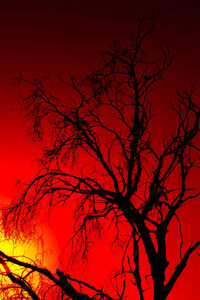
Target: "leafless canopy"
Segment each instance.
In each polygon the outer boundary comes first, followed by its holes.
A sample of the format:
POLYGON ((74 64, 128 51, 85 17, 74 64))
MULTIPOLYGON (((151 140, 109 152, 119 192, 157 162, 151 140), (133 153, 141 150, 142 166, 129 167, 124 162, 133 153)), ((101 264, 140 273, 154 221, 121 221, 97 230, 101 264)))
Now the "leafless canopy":
MULTIPOLYGON (((166 271, 168 267, 166 236, 171 219, 178 218, 179 208, 186 202, 198 197, 200 192, 190 188, 188 179, 194 168, 199 166, 199 131, 200 107, 193 99, 193 90, 188 90, 177 96, 177 104, 175 108, 177 123, 172 136, 164 139, 163 146, 158 149, 152 143, 151 111, 152 91, 171 63, 171 58, 167 49, 162 49, 161 55, 155 53, 156 58, 152 58, 149 40, 153 35, 153 27, 147 26, 144 19, 139 26, 136 37, 127 47, 115 41, 110 50, 103 53, 101 68, 82 79, 73 76, 69 85, 62 77, 61 82, 71 94, 68 100, 61 100, 51 94, 43 81, 16 78, 28 87, 28 95, 24 99, 24 106, 28 118, 32 121, 33 139, 42 139, 47 145, 43 153, 40 172, 26 188, 21 196, 13 206, 4 212, 4 226, 8 233, 8 224, 13 224, 14 231, 27 232, 27 224, 32 228, 40 211, 44 204, 53 209, 59 202, 67 205, 70 200, 76 201, 74 240, 82 241, 75 246, 82 256, 86 257, 89 237, 88 226, 101 232, 101 220, 106 219, 115 225, 114 240, 119 240, 118 230, 122 221, 129 227, 129 237, 126 242, 121 271, 117 275, 123 282, 121 290, 113 298, 125 300, 127 281, 134 282, 141 300, 145 299, 145 294, 141 269, 140 250, 144 247, 149 264, 153 282, 154 300, 166 299, 178 278, 184 269, 191 253, 195 251, 200 243, 191 244, 187 251, 181 255, 174 272, 166 279, 166 271)), ((49 271, 30 264, 23 264, 25 268, 41 273, 61 289, 65 298, 59 299, 112 299, 112 297, 88 284, 77 280, 81 286, 87 287, 90 291, 87 295, 73 287, 74 279, 57 269, 57 275, 52 275, 49 271)), ((2 259, 20 265, 18 260, 1 253, 2 259)), ((9 278, 14 282, 24 288, 22 284, 9 278)), ((34 300, 38 296, 33 296, 27 291, 34 300)))

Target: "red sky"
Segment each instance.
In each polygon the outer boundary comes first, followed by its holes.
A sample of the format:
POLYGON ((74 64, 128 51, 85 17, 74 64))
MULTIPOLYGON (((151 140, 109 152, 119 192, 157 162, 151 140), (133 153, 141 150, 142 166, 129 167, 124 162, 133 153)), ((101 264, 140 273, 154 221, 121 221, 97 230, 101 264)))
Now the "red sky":
MULTIPOLYGON (((0 195, 4 198, 15 194, 15 183, 17 179, 25 180, 31 177, 37 169, 37 164, 32 161, 37 157, 39 146, 33 145, 26 135, 28 127, 24 118, 16 110, 19 100, 19 89, 12 85, 12 78, 22 72, 25 77, 31 78, 49 73, 55 75, 61 72, 67 75, 87 73, 97 62, 97 55, 102 50, 106 50, 113 40, 126 40, 135 29, 139 18, 146 13, 153 13, 155 20, 155 31, 163 44, 168 46, 174 57, 174 63, 157 93, 155 111, 161 115, 157 118, 160 122, 160 132, 170 127, 170 111, 166 110, 169 104, 173 102, 176 91, 194 85, 200 94, 200 26, 198 1, 137 1, 133 0, 115 1, 82 1, 41 1, 10 1, 0 5, 0 123, 0 135, 1 139, 0 156, 1 173, 0 188, 0 195)), ((172 295, 168 300, 180 299, 185 300, 190 298, 198 299, 199 288, 198 281, 200 263, 191 258, 191 265, 177 284, 172 295)), ((193 205, 188 207, 183 219, 189 227, 185 227, 187 237, 197 238, 198 225, 197 218, 199 213, 193 205)))

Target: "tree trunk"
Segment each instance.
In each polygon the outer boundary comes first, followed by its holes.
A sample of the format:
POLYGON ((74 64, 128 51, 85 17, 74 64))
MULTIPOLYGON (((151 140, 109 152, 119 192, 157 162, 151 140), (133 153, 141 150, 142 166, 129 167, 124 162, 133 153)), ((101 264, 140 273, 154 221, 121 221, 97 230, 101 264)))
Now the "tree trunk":
POLYGON ((164 271, 161 264, 158 264, 158 262, 156 263, 152 271, 154 288, 154 295, 153 300, 165 300, 166 298, 166 296, 164 288, 164 271))

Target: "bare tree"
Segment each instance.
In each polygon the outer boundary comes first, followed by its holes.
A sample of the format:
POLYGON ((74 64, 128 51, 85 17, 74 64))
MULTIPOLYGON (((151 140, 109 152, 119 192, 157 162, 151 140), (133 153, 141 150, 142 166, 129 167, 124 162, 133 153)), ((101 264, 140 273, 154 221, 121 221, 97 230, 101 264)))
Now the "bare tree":
POLYGON ((75 246, 71 249, 83 257, 87 256, 91 230, 102 231, 102 220, 106 220, 116 229, 111 232, 116 243, 121 238, 119 232, 122 223, 126 223, 127 234, 123 241, 124 253, 120 269, 114 276, 119 284, 115 295, 110 296, 101 288, 97 288, 81 280, 73 278, 65 271, 57 270, 56 274, 31 262, 23 261, 0 252, 1 261, 5 270, 4 276, 9 278, 12 282, 33 299, 42 299, 48 296, 48 292, 53 288, 55 299, 129 299, 126 289, 131 282, 137 287, 139 300, 146 299, 144 287, 145 275, 142 268, 141 249, 145 250, 153 285, 153 300, 165 300, 186 266, 190 256, 200 244, 200 240, 193 244, 182 254, 182 240, 180 244, 180 259, 171 274, 167 273, 170 263, 167 258, 167 249, 166 237, 171 221, 175 218, 179 220, 179 209, 186 202, 199 197, 200 191, 192 189, 189 178, 195 168, 199 166, 199 156, 200 106, 193 99, 193 90, 185 91, 177 96, 177 105, 174 109, 178 120, 173 135, 164 139, 162 147, 158 148, 151 143, 152 131, 150 126, 152 115, 151 111, 152 91, 171 64, 171 57, 167 49, 163 49, 160 56, 156 52, 154 58, 150 52, 148 41, 154 35, 152 26, 146 27, 146 20, 142 20, 139 26, 136 37, 127 47, 115 41, 110 50, 103 53, 101 67, 83 79, 73 76, 69 85, 62 77, 61 82, 70 92, 70 100, 61 100, 54 96, 42 80, 28 80, 21 77, 17 79, 28 87, 28 94, 24 99, 24 107, 28 118, 32 121, 33 139, 43 139, 47 145, 43 153, 40 172, 25 188, 21 196, 13 206, 4 211, 4 226, 7 236, 18 230, 19 234, 31 233, 44 202, 50 210, 60 203, 67 205, 69 201, 76 201, 75 222, 75 232, 72 240, 75 246), (8 263, 20 266, 32 274, 39 274, 49 282, 37 293, 38 289, 28 281, 28 275, 18 277, 7 268, 8 263), (12 232, 9 223, 14 227, 12 232))

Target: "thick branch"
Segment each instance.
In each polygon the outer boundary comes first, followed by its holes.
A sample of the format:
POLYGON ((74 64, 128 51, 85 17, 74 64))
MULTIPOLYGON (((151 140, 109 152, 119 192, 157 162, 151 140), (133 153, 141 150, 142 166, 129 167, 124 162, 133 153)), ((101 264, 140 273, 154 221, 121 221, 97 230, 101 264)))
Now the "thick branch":
POLYGON ((177 266, 175 269, 175 270, 171 277, 165 286, 165 289, 164 287, 166 298, 168 294, 169 294, 177 280, 183 271, 187 264, 188 260, 190 256, 200 245, 200 241, 199 241, 194 244, 194 245, 189 247, 181 261, 177 266))

